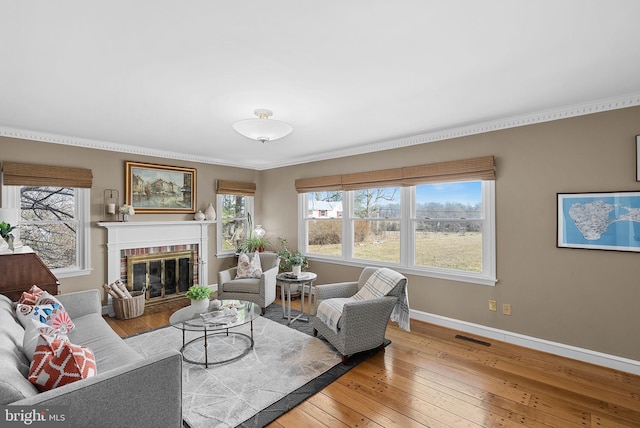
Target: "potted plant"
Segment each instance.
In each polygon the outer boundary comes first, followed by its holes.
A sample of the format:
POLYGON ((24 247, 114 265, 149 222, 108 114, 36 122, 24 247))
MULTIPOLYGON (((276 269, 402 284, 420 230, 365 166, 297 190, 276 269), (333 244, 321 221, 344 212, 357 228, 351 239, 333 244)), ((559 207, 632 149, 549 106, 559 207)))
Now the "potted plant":
POLYGON ((236 253, 240 253, 243 252, 248 253, 252 253, 256 251, 263 252, 270 244, 268 238, 261 236, 255 236, 253 233, 253 227, 252 218, 250 214, 248 214, 248 222, 249 230, 248 237, 245 238, 237 249, 236 253))
POLYGON ((189 288, 185 294, 185 297, 191 299, 191 306, 195 313, 202 313, 207 312, 210 302, 210 296, 212 291, 209 287, 205 286, 198 285, 194 285, 189 288))
POLYGON ((293 253, 289 259, 289 261, 291 264, 291 270, 294 275, 299 276, 300 276, 302 267, 305 261, 305 259, 299 251, 297 251, 293 253))
POLYGON ((12 233, 11 232, 18 226, 12 226, 4 221, 3 220, 0 224, 0 235, 7 244, 9 248, 9 249, 13 251, 14 247, 13 242, 14 244, 14 237, 12 233))
POLYGON ((300 270, 304 269, 308 267, 308 262, 307 258, 303 256, 301 252, 297 251, 291 251, 287 246, 287 240, 284 238, 278 238, 282 247, 282 249, 277 253, 280 257, 280 272, 294 272, 294 266, 299 266, 300 270))

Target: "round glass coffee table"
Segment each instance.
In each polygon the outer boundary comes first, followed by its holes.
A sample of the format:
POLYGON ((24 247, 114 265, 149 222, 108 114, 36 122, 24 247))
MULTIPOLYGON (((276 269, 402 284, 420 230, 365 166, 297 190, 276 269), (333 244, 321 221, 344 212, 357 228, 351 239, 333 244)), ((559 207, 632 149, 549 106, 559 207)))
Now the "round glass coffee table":
POLYGON ((183 356, 183 360, 189 363, 203 365, 207 368, 211 365, 221 364, 236 360, 247 354, 254 347, 253 328, 253 322, 261 313, 261 308, 252 302, 237 300, 220 300, 221 306, 215 307, 211 303, 206 313, 197 313, 189 306, 180 309, 171 315, 169 320, 170 325, 182 331, 182 347, 180 351, 183 356), (250 324, 250 334, 229 330, 246 324, 250 324), (186 342, 186 331, 199 333, 197 337, 186 342), (195 345, 202 341, 204 349, 198 350, 195 345), (210 349, 215 354, 210 356, 210 349), (199 351, 204 351, 202 356, 199 351))

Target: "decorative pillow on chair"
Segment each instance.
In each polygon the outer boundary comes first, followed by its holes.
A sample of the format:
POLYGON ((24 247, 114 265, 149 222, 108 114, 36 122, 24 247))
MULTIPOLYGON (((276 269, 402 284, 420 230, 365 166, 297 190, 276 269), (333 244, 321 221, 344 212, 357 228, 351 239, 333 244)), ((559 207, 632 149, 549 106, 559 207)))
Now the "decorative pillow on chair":
POLYGON ((246 253, 241 253, 238 260, 238 264, 237 268, 236 279, 245 278, 259 278, 262 274, 261 264, 259 254, 257 251, 253 254, 251 261, 246 253))
POLYGON ((18 301, 19 304, 35 305, 38 300, 44 292, 44 291, 37 286, 38 285, 34 285, 27 291, 22 293, 22 295, 18 301))
POLYGON ((32 319, 60 330, 64 334, 70 332, 75 326, 62 305, 58 303, 52 303, 50 304, 34 305, 18 304, 16 308, 16 314, 19 321, 25 329, 29 328, 28 323, 32 319))
POLYGON ((62 333, 59 329, 39 322, 34 319, 28 320, 23 339, 23 351, 30 361, 32 361, 39 338, 40 334, 55 338, 59 338, 64 341, 68 341, 66 334, 62 333))
POLYGON ((49 337, 41 334, 31 364, 28 379, 41 391, 45 391, 96 375, 97 371, 94 354, 90 348, 71 344, 58 338, 49 337))

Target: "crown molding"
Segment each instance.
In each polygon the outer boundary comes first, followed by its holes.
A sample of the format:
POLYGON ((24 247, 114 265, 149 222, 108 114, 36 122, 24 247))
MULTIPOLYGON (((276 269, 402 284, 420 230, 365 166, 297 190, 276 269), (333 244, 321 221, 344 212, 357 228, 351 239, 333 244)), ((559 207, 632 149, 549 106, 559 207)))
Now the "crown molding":
POLYGON ((611 98, 520 115, 474 123, 396 139, 381 141, 343 150, 339 150, 312 157, 301 158, 288 162, 284 162, 269 166, 269 168, 282 167, 343 157, 376 152, 462 137, 547 122, 631 107, 640 106, 640 91, 618 97, 611 98))
POLYGON ((371 143, 352 148, 324 153, 320 155, 296 158, 259 167, 227 162, 223 159, 189 155, 184 153, 160 150, 63 135, 0 126, 0 136, 87 148, 186 161, 244 168, 256 170, 264 170, 375 152, 434 142, 546 122, 636 106, 640 105, 640 91, 636 93, 553 109, 464 125, 411 136, 371 143))
POLYGON ((170 151, 158 150, 142 147, 108 142, 63 135, 0 126, 0 136, 12 138, 44 142, 100 150, 163 158, 201 163, 208 163, 226 166, 243 167, 235 163, 225 162, 223 159, 195 156, 183 153, 170 151))

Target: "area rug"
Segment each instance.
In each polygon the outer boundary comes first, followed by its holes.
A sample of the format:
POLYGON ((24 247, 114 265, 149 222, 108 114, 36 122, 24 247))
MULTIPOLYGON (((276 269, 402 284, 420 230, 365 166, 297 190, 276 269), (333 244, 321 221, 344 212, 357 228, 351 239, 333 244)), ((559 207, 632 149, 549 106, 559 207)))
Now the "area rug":
MULTIPOLYGON (((253 324, 255 345, 253 350, 238 360, 206 369, 202 366, 185 363, 183 367, 183 418, 190 428, 217 427, 252 426, 260 420, 273 420, 281 414, 265 414, 261 417, 255 416, 310 382, 340 363, 340 355, 324 341, 260 316, 253 324)), ((182 332, 171 326, 125 339, 128 344, 142 355, 149 356, 168 348, 180 349, 182 345, 182 332)), ((230 336, 222 347, 215 340, 210 342, 209 354, 212 359, 226 357, 222 350, 235 351, 247 344, 245 337, 230 336)), ((200 343, 189 348, 189 358, 194 359, 202 358, 203 348, 200 343)), ((233 329, 249 335, 249 325, 233 329)), ((197 336, 196 332, 187 335, 187 341, 197 336)))

